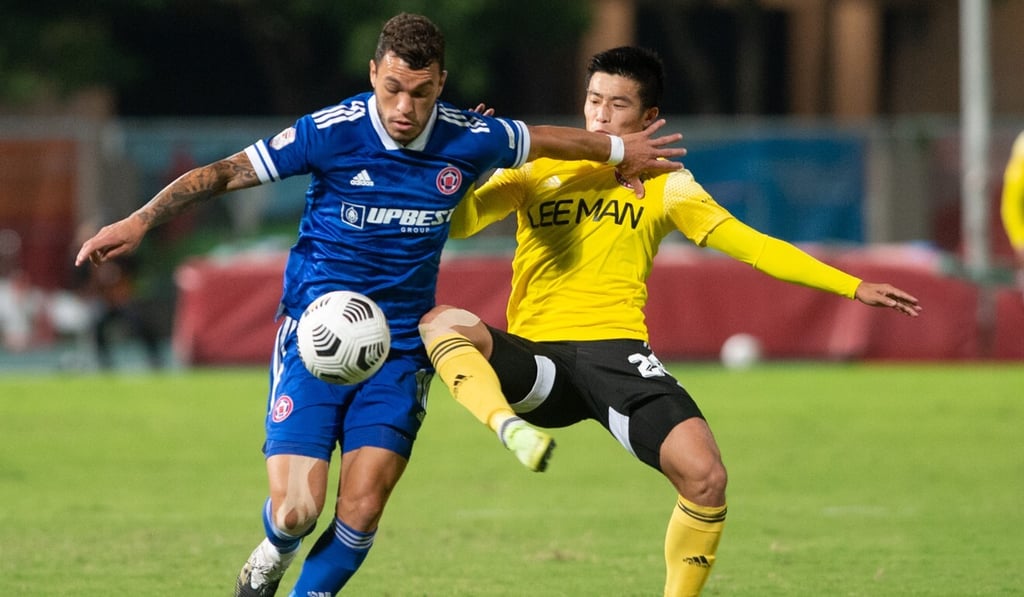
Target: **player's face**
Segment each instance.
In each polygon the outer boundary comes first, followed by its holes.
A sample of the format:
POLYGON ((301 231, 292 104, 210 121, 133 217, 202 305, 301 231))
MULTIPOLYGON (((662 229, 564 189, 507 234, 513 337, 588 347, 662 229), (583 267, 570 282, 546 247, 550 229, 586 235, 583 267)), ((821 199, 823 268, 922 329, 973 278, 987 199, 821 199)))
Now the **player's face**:
POLYGON ((616 135, 622 135, 641 131, 658 116, 658 108, 643 109, 639 93, 639 83, 627 77, 600 72, 592 74, 588 87, 584 109, 587 131, 616 135))
POLYGON ((375 93, 378 113, 381 121, 390 136, 399 143, 406 144, 416 138, 424 129, 432 113, 436 101, 440 95, 446 78, 446 71, 442 71, 436 62, 421 70, 414 70, 402 59, 389 52, 378 62, 370 60, 370 74, 371 84, 375 93))

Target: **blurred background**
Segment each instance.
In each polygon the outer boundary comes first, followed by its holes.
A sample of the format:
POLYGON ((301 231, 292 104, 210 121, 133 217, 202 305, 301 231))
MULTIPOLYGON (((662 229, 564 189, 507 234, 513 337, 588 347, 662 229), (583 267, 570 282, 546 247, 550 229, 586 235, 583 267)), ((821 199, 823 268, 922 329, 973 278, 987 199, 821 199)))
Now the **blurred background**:
MULTIPOLYGON (((672 131, 684 132, 688 167, 717 200, 753 227, 797 244, 856 275, 899 285, 923 300, 928 319, 912 324, 774 281, 692 248, 681 236, 663 248, 652 277, 648 315, 653 341, 663 359, 715 359, 724 339, 739 332, 757 335, 767 358, 858 359, 1024 359, 1024 305, 1013 283, 1013 259, 998 216, 1002 174, 1013 138, 1024 128, 1024 0, 475 0, 314 0, 269 2, 240 0, 97 0, 93 2, 2 0, 0 12, 0 369, 91 369, 263 363, 270 349, 284 253, 294 238, 307 180, 294 179, 226 196, 152 232, 135 258, 101 268, 73 268, 73 257, 82 241, 107 222, 122 218, 187 169, 224 157, 291 124, 299 116, 368 89, 367 67, 382 22, 401 10, 426 14, 441 26, 448 40, 446 100, 467 108, 483 101, 503 114, 531 122, 580 126, 585 60, 596 51, 629 43, 655 48, 665 60, 668 86, 662 109, 672 131)), ((477 239, 449 245, 438 294, 501 324, 507 290, 513 222, 503 222, 477 239)))

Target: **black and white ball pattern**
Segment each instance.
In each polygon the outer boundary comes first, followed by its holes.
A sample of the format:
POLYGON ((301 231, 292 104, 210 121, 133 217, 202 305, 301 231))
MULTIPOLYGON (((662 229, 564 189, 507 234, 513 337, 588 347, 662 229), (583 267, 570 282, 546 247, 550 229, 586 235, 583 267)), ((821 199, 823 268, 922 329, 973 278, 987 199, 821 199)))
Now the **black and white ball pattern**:
POLYGON ((334 291, 325 294, 313 301, 307 308, 299 320, 297 334, 299 354, 306 368, 317 378, 330 383, 348 385, 366 380, 380 369, 390 351, 390 332, 385 315, 374 301, 362 294, 351 291, 334 291))

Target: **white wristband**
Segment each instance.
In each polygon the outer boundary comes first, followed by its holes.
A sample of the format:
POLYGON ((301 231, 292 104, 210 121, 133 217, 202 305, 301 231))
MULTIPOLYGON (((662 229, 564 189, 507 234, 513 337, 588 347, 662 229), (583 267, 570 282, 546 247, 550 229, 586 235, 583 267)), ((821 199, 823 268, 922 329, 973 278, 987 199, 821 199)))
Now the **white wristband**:
POLYGON ((623 139, 619 136, 609 135, 610 143, 610 154, 606 163, 612 165, 617 165, 622 162, 625 156, 625 148, 623 139))

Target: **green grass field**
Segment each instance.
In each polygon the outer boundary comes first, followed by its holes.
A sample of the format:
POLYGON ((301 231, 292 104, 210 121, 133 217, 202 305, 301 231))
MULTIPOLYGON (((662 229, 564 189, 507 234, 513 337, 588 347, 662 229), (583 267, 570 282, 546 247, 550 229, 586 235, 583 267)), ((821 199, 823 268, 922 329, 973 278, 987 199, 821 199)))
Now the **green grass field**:
MULTIPOLYGON (((705 596, 946 596, 1024 595, 1024 365, 854 365, 778 364, 738 373, 703 364, 672 367, 706 412, 730 470, 729 520, 705 596)), ((3 376, 0 386, 0 596, 210 596, 230 594, 238 568, 263 534, 258 515, 266 492, 260 445, 266 379, 262 368, 155 375, 3 376)), ((556 431, 559 447, 547 474, 523 470, 488 431, 454 403, 441 385, 434 385, 428 417, 410 467, 389 505, 371 555, 343 594, 378 596, 660 596, 663 534, 675 493, 661 476, 634 460, 594 423, 556 431)), ((284 597, 298 571, 294 567, 281 586, 284 597)))

